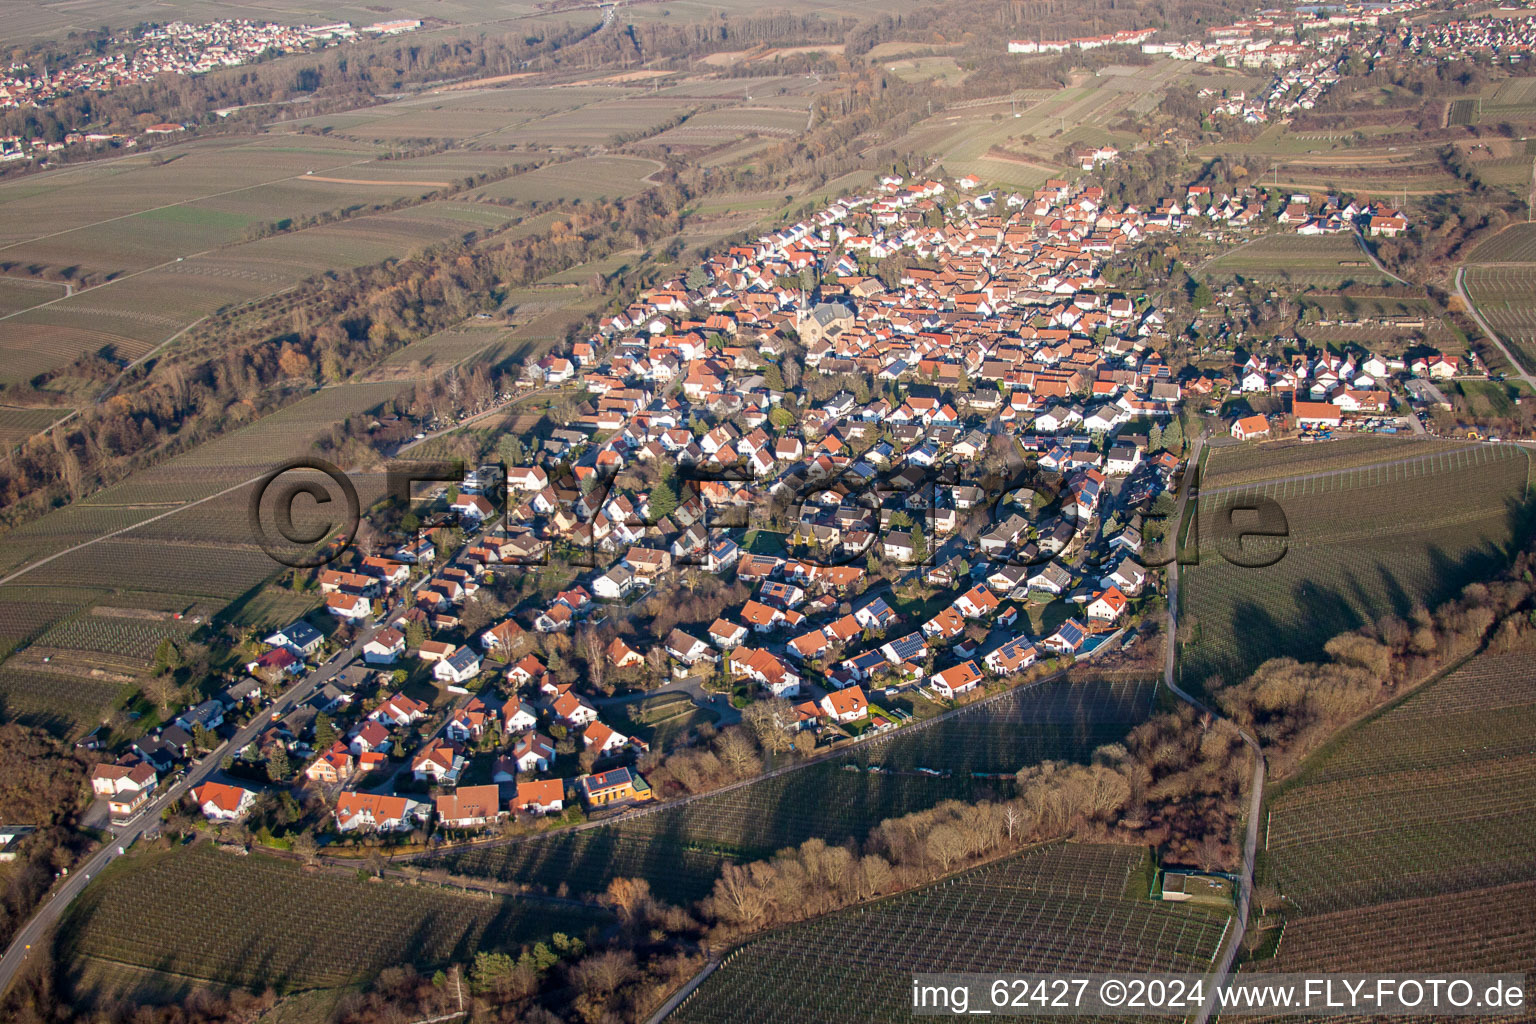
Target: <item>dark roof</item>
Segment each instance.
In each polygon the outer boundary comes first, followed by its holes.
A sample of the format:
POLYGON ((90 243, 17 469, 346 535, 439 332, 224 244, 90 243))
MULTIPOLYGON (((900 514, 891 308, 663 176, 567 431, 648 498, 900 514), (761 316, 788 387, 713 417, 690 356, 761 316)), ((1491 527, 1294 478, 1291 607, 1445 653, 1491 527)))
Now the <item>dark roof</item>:
POLYGON ((322 635, 316 628, 301 620, 294 623, 284 628, 281 632, 293 646, 303 647, 322 639, 322 635))
POLYGON ((898 658, 904 661, 916 657, 926 646, 921 632, 914 632, 890 642, 888 645, 898 658))

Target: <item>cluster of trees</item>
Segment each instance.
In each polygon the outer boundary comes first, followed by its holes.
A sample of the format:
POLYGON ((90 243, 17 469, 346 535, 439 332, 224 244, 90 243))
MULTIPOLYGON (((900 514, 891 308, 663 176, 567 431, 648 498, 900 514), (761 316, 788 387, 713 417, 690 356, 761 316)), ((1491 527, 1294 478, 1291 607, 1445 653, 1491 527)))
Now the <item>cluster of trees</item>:
POLYGON ((1514 572, 1493 582, 1469 584, 1458 597, 1432 611, 1421 606, 1405 617, 1389 615, 1357 631, 1336 637, 1326 645, 1327 662, 1303 663, 1290 658, 1270 659, 1244 681, 1219 689, 1215 697, 1222 711, 1258 738, 1275 773, 1283 775, 1340 728, 1442 668, 1478 651, 1487 642, 1500 649, 1512 646, 1533 629, 1530 617, 1516 613, 1527 606, 1536 587, 1529 572, 1533 558, 1527 551, 1518 558, 1514 572))
POLYGON ((88 766, 73 750, 42 730, 11 724, 0 725, 0 817, 0 822, 34 824, 38 830, 23 841, 19 860, 0 875, 0 949, 9 944, 16 929, 27 920, 59 870, 70 866, 89 843, 76 829, 77 814, 82 810, 88 766))

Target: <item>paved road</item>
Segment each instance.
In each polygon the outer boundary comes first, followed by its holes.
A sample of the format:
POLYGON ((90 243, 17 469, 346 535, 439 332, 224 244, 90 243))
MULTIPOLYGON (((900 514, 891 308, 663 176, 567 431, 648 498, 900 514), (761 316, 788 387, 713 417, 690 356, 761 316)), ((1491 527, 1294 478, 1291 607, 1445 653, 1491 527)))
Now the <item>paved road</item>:
POLYGON ((380 627, 370 626, 360 631, 353 645, 338 653, 299 682, 238 731, 235 736, 204 757, 200 764, 194 765, 181 782, 163 789, 128 825, 117 828, 113 839, 79 865, 53 891, 33 917, 22 927, 0 961, 0 997, 5 993, 35 946, 41 947, 49 931, 58 921, 71 902, 109 862, 146 832, 158 827, 162 810, 217 771, 224 754, 238 751, 254 740, 261 729, 270 723, 272 713, 285 713, 304 701, 354 659, 380 627))
POLYGON ((1358 227, 1354 226, 1352 230, 1356 241, 1362 251, 1367 257, 1376 270, 1396 283, 1412 286, 1412 283, 1405 280, 1392 273, 1380 262, 1365 240, 1358 227))
MULTIPOLYGON (((1220 962, 1213 967, 1206 1001, 1194 1019, 1193 1024, 1206 1024, 1215 1008, 1216 989, 1226 983, 1245 933, 1251 898, 1253 873, 1265 778, 1265 761, 1256 739, 1246 732, 1241 732, 1242 738, 1255 754, 1254 774, 1250 787, 1251 792, 1234 928, 1230 929, 1230 939, 1220 952, 1220 962)), ((1168 634, 1165 652, 1164 681, 1170 690, 1184 701, 1216 718, 1221 717, 1204 703, 1181 688, 1176 679, 1176 648, 1179 566, 1176 558, 1169 566, 1168 611, 1168 634)), ((1191 492, 1190 486, 1204 441, 1203 437, 1197 437, 1192 446, 1187 470, 1173 523, 1180 523, 1191 492)))
POLYGON ((1470 299, 1464 287, 1464 277, 1465 267, 1458 267, 1453 281, 1455 292, 1465 306, 1469 314, 1492 343, 1510 364, 1515 375, 1536 392, 1536 378, 1524 370, 1522 365, 1506 345, 1501 337, 1487 322, 1470 299))

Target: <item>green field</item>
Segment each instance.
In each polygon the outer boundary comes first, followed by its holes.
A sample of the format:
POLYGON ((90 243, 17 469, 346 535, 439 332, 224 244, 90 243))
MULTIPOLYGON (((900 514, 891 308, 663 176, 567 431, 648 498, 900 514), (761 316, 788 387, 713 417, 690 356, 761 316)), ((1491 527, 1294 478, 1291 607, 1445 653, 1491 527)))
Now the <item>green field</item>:
POLYGON ((682 1024, 749 1024, 782 1020, 783 1006, 795 1005, 799 1019, 835 1024, 911 1021, 913 972, 1206 971, 1224 933, 1226 915, 1187 905, 1156 903, 1127 893, 1146 852, 1135 848, 1063 844, 1042 848, 964 873, 939 884, 774 931, 729 952, 723 965, 669 1018, 682 1024))
POLYGON ((1392 283, 1373 267, 1352 234, 1301 236, 1290 234, 1265 235, 1218 258, 1203 268, 1205 275, 1218 280, 1231 277, 1286 283, 1302 287, 1338 288, 1350 283, 1376 285, 1392 283))
MULTIPOLYGON (((1185 618, 1195 626, 1195 638, 1181 649, 1181 670, 1186 680, 1210 686, 1214 676, 1233 683, 1272 656, 1316 659, 1327 639, 1389 613, 1404 615, 1420 604, 1431 607, 1507 564, 1509 544, 1524 532, 1523 502, 1529 472, 1527 453, 1515 446, 1461 445, 1362 436, 1327 443, 1211 451, 1200 485, 1199 564, 1184 568, 1181 596, 1185 618), (1261 569, 1234 565, 1219 553, 1218 520, 1229 506, 1240 507, 1257 495, 1277 501, 1287 520, 1290 534, 1279 562, 1261 569)), ((1243 550, 1273 556, 1276 541, 1250 539, 1243 550)))
POLYGON ((1255 964, 1261 970, 1521 970, 1536 958, 1536 923, 1528 912, 1536 893, 1536 861, 1529 856, 1529 820, 1536 803, 1536 754, 1529 741, 1536 726, 1536 648, 1528 640, 1509 650, 1485 653, 1353 729, 1306 764, 1297 778, 1271 797, 1265 868, 1285 896, 1287 922, 1278 960, 1255 964))
POLYGON ((70 961, 89 958, 262 990, 269 985, 280 991, 332 987, 365 981, 387 966, 408 963, 427 968, 471 959, 477 949, 512 949, 561 931, 578 937, 605 920, 599 912, 524 900, 458 895, 427 887, 369 884, 341 874, 306 874, 295 864, 258 853, 239 858, 204 845, 143 854, 118 862, 73 905, 61 930, 61 949, 70 961), (206 927, 194 925, 188 913, 211 915, 206 927))
POLYGON ((603 829, 538 837, 505 845, 453 852, 435 860, 459 874, 483 875, 553 888, 564 881, 573 892, 600 892, 614 876, 641 875, 665 898, 680 903, 706 894, 725 857, 754 859, 817 836, 831 843, 859 841, 881 821, 953 799, 972 801, 1012 793, 1011 779, 973 778, 972 772, 1010 775, 1021 767, 1047 759, 1081 760, 1102 744, 1118 740, 1150 712, 1151 684, 1094 682, 1073 685, 1060 681, 1035 685, 928 726, 860 747, 848 757, 827 761, 675 807, 664 807, 603 829))

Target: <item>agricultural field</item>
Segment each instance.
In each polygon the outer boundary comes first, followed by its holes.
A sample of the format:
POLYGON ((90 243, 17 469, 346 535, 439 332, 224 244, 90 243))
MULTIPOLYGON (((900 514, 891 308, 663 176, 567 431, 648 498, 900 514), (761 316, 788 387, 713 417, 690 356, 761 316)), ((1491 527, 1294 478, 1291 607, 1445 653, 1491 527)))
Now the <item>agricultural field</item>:
POLYGON ((55 408, 22 408, 0 407, 0 444, 10 445, 18 443, 45 429, 67 414, 67 410, 55 408))
MULTIPOLYGON (((1464 276, 1464 286, 1470 299, 1487 322, 1510 346, 1526 366, 1536 365, 1536 263, 1524 266, 1469 266, 1464 276)), ((1492 241, 1504 238, 1507 232, 1492 241)))
POLYGON ((131 691, 125 683, 8 664, 0 667, 0 717, 26 725, 43 728, 58 735, 71 738, 87 732, 105 718, 110 709, 131 691))
POLYGON ((367 980, 389 965, 411 963, 424 968, 469 960, 478 949, 513 949, 560 931, 579 937, 606 919, 600 912, 532 901, 457 895, 425 887, 372 885, 338 874, 306 874, 295 864, 258 853, 238 858, 206 845, 140 854, 119 861, 73 905, 62 928, 61 951, 68 961, 100 960, 261 990, 270 985, 280 992, 341 986, 367 980), (239 928, 188 928, 187 907, 200 906, 241 924, 239 928))
MULTIPOLYGON (((0 535, 0 571, 11 572, 33 559, 123 530, 258 478, 276 464, 297 456, 310 454, 313 441, 348 416, 370 410, 399 393, 403 385, 397 382, 349 384, 323 389, 242 429, 227 434, 184 455, 131 475, 120 483, 0 535)), ((86 572, 92 547, 80 551, 77 561, 86 572)), ((158 525, 143 538, 166 536, 171 527, 158 525)), ((235 536, 245 539, 250 531, 243 524, 235 536)), ((207 529, 199 529, 194 536, 208 539, 207 529)), ((228 541, 232 535, 227 532, 214 538, 228 541)), ((173 564, 159 571, 175 573, 173 564)), ((41 580, 26 579, 35 585, 41 580)))
POLYGON ((656 137, 656 142, 667 145, 698 146, 712 146, 733 141, 745 136, 755 135, 780 140, 792 138, 804 131, 808 123, 808 111, 803 105, 797 108, 758 106, 745 104, 705 111, 691 117, 685 124, 672 128, 656 137))
MULTIPOLYGON (((162 153, 158 165, 149 153, 79 164, 0 182, 0 207, 7 213, 0 227, 0 261, 28 262, 27 246, 45 236, 72 233, 149 213, 212 200, 233 201, 246 192, 300 178, 310 171, 321 174, 373 159, 375 149, 342 140, 316 137, 230 136, 189 142, 162 153)), ((145 238, 143 245, 161 244, 160 238, 145 238)), ((190 248, 171 254, 184 256, 190 248)))
POLYGON ((1514 508, 1526 495, 1529 467, 1526 452, 1515 446, 1469 446, 1371 436, 1311 445, 1277 446, 1273 458, 1265 455, 1269 448, 1212 450, 1200 486, 1199 564, 1184 568, 1180 600, 1195 637, 1181 649, 1181 672, 1194 685, 1241 678, 1269 657, 1287 655, 1303 660, 1319 657, 1327 639, 1388 613, 1405 614, 1418 604, 1433 606, 1508 563, 1509 544, 1524 533, 1514 508), (1274 540, 1249 539, 1240 560, 1262 561, 1284 551, 1276 563, 1259 569, 1234 565, 1219 553, 1218 517, 1260 495, 1279 503, 1290 532, 1281 549, 1274 540), (1415 510, 1411 523, 1403 518, 1406 507, 1415 510))
POLYGON ((117 614, 106 614, 93 610, 88 613, 58 624, 39 637, 37 643, 42 646, 101 652, 147 663, 151 661, 157 648, 166 638, 183 643, 195 628, 190 620, 162 620, 139 618, 117 614))
POLYGON ((551 202, 575 199, 590 201, 601 197, 618 198, 642 191, 648 186, 647 177, 660 168, 656 162, 642 158, 618 156, 597 156, 553 164, 485 186, 468 194, 471 199, 479 197, 527 202, 551 202))
POLYGON ((675 902, 706 894, 725 857, 752 859, 817 836, 831 843, 861 839, 884 819, 928 808, 946 799, 974 800, 1012 794, 1011 775, 1023 766, 1047 759, 1084 759, 1099 745, 1119 739, 1150 712, 1151 683, 1054 681, 1034 685, 924 727, 858 749, 845 757, 823 762, 674 807, 661 807, 602 829, 533 838, 502 846, 452 852, 435 861, 455 872, 552 887, 564 880, 573 892, 599 892, 614 877, 637 873, 675 902), (557 869, 568 862, 577 869, 567 877, 557 869), (976 778, 971 772, 996 774, 1003 778, 976 778), (917 772, 918 766, 940 774, 917 772))
POLYGON ((1523 263, 1536 261, 1536 224, 1514 224, 1495 235, 1479 243, 1468 256, 1468 263, 1523 263))
POLYGON ((5 316, 47 301, 63 297, 66 293, 66 288, 63 284, 47 281, 16 277, 0 277, 0 316, 5 316))
POLYGON ((393 380, 422 378, 465 361, 493 346, 508 333, 505 327, 474 323, 459 326, 411 343, 388 356, 375 368, 363 375, 365 380, 393 380))
POLYGON ((362 266, 405 255, 434 243, 502 227, 515 217, 511 212, 489 205, 440 201, 226 246, 78 292, 67 298, 22 312, 0 322, 0 356, 5 363, 0 382, 24 380, 68 362, 84 352, 107 350, 119 358, 137 359, 212 313, 282 290, 316 274, 362 266))
POLYGON ((1276 281, 1302 287, 1334 289, 1350 284, 1380 285, 1392 283, 1373 267, 1352 234, 1305 236, 1278 233, 1262 236, 1221 256, 1203 267, 1205 277, 1217 280, 1235 277, 1255 280, 1276 281))
POLYGON ((795 1005, 803 1016, 827 1024, 910 1021, 913 972, 1206 971, 1228 923, 1224 915, 1192 906, 1154 903, 1130 891, 1147 854, 1136 848, 1060 844, 1034 850, 918 890, 771 932, 728 953, 723 964, 670 1018, 682 1024, 733 1024, 779 1020, 785 1005, 795 1005))
POLYGON ((1277 960, 1256 964, 1263 970, 1519 970, 1536 958, 1536 931, 1528 914, 1513 908, 1531 906, 1536 869, 1528 850, 1529 819, 1536 802, 1536 756, 1529 741, 1536 723, 1536 646, 1528 641, 1508 650, 1486 652, 1359 725, 1305 765, 1299 775, 1270 798, 1266 869, 1287 900, 1287 924, 1277 960))

